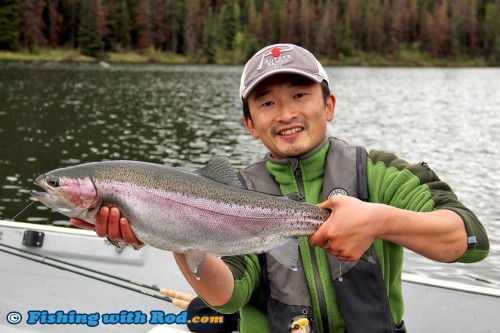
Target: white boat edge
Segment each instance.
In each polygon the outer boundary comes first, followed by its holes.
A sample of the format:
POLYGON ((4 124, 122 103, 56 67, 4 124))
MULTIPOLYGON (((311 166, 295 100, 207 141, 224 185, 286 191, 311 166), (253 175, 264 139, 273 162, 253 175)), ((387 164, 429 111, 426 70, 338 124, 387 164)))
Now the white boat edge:
POLYGON ((65 227, 61 227, 49 225, 36 224, 32 223, 24 222, 20 222, 4 220, 0 220, 0 226, 7 227, 15 229, 25 229, 41 231, 46 231, 55 232, 63 234, 71 234, 85 236, 95 236, 95 232, 88 230, 75 228, 65 227))
POLYGON ((487 287, 471 285, 457 282, 449 281, 445 281, 426 277, 411 273, 403 272, 402 279, 404 282, 424 285, 452 290, 484 295, 496 297, 500 297, 500 289, 498 289, 487 287))
MULTIPOLYGON (((402 274, 402 280, 409 283, 420 284, 435 287, 465 292, 470 293, 486 295, 496 297, 500 297, 500 289, 471 285, 459 282, 447 281, 426 277, 412 273, 404 272, 402 274)), ((56 226, 35 224, 31 223, 6 221, 7 220, 0 220, 0 226, 22 229, 56 232, 62 234, 68 234, 84 236, 95 237, 95 232, 88 230, 56 226)))
MULTIPOLYGON (((96 283, 88 279, 57 272, 34 262, 33 267, 10 256, 2 255, 0 259, 0 264, 3 268, 0 277, 0 293, 6 299, 0 299, 0 331, 10 333, 24 331, 33 333, 44 332, 63 332, 72 328, 67 326, 58 328, 47 325, 16 326, 10 325, 4 320, 7 312, 14 310, 24 313, 34 305, 38 308, 74 309, 88 312, 93 311, 101 312, 118 311, 129 302, 128 309, 140 309, 146 313, 152 309, 161 309, 167 312, 174 313, 181 311, 157 300, 152 300, 135 293, 119 290, 109 285, 96 283), (100 298, 99 303, 85 302, 79 299, 81 294, 96 294, 95 298, 100 298), (71 293, 80 302, 75 304, 73 298, 70 303, 73 308, 68 308, 68 301, 56 293, 71 293), (30 285, 31 290, 21 290, 16 287, 30 285), (27 303, 26 299, 32 299, 33 303, 27 303), (51 290, 48 296, 46 290, 51 290)), ((79 264, 99 270, 104 269, 140 281, 189 292, 189 287, 177 268, 170 253, 149 247, 136 251, 127 248, 119 254, 114 247, 107 244, 92 231, 72 228, 0 220, 0 244, 17 244, 18 248, 53 256, 69 258, 79 264), (40 249, 23 247, 21 243, 22 235, 25 230, 32 230, 46 233, 47 243, 40 249), (86 255, 81 253, 82 249, 91 252, 86 255), (147 277, 151 282, 143 281, 147 277)), ((409 332, 436 332, 440 331, 463 332, 479 331, 484 333, 497 332, 500 325, 500 317, 496 313, 500 307, 500 290, 491 288, 435 279, 409 273, 403 272, 403 290, 405 301, 405 314, 404 319, 409 332)), ((127 325, 127 332, 161 332, 162 326, 165 332, 187 331, 186 327, 139 325, 127 325)), ((98 331, 117 332, 123 329, 123 325, 105 326, 100 325, 98 331)), ((80 332, 95 331, 95 328, 78 327, 80 332)))

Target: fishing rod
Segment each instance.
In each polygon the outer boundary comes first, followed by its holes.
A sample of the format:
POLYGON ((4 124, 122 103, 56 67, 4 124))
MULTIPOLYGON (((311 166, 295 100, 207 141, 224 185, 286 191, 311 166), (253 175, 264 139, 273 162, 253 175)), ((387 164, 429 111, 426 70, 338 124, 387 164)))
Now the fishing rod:
POLYGON ((118 280, 149 289, 160 292, 160 288, 153 286, 130 280, 117 276, 103 272, 99 271, 86 267, 55 258, 50 257, 43 255, 38 254, 11 246, 4 244, 0 244, 0 245, 8 248, 12 250, 16 250, 24 253, 53 261, 59 263, 80 269, 86 271, 87 271, 105 276, 118 280))
POLYGON ((156 295, 140 289, 128 286, 104 279, 104 278, 85 273, 74 269, 68 268, 71 267, 96 274, 104 276, 138 286, 160 292, 160 288, 144 284, 102 272, 78 265, 54 258, 49 257, 24 250, 4 244, 0 244, 0 246, 9 249, 9 250, 2 249, 0 247, 0 252, 9 254, 59 269, 106 283, 132 291, 148 296, 172 303, 173 299, 169 297, 156 295), (61 264, 70 266, 66 267, 45 261, 50 260, 61 264), (8 250, 20 251, 22 253, 15 253, 8 250), (39 257, 41 259, 30 257, 31 256, 39 257), (23 253, 29 254, 28 255, 22 254, 23 253))

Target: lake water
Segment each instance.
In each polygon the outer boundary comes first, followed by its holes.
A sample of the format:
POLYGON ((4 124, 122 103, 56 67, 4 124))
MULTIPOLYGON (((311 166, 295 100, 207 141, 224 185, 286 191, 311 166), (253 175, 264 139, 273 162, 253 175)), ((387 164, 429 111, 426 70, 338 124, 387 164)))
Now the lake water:
MULTIPOLYGON (((242 122, 241 104, 238 97, 239 81, 242 67, 210 66, 114 65, 110 68, 101 68, 95 64, 76 64, 0 62, 0 219, 10 220, 27 205, 35 176, 49 170, 86 162, 113 159, 139 160, 195 169, 217 156, 229 157, 236 168, 241 168, 265 154, 265 148, 248 134, 242 122)), ((407 250, 404 270, 425 276, 477 285, 500 288, 500 169, 498 165, 500 134, 500 69, 327 68, 337 100, 335 119, 329 126, 329 134, 368 148, 388 150, 411 162, 426 161, 455 191, 459 198, 477 214, 489 233, 491 248, 490 257, 474 265, 434 263, 407 250)), ((15 219, 19 221, 68 226, 68 219, 36 203, 15 219)))

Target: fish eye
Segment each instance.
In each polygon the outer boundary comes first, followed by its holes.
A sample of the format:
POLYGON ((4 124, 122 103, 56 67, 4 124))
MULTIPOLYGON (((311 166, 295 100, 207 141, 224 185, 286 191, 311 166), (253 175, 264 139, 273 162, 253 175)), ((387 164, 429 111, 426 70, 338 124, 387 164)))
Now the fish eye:
POLYGON ((59 179, 54 177, 52 177, 47 179, 47 184, 52 187, 58 187, 59 185, 59 179))

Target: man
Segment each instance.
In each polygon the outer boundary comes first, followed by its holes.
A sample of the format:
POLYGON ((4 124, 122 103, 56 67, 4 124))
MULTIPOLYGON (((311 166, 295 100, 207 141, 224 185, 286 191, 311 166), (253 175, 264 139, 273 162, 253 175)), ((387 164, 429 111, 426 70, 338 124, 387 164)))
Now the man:
MULTIPOLYGON (((391 154, 379 151, 367 152, 335 138, 327 138, 327 123, 333 120, 336 99, 330 91, 330 81, 322 66, 309 51, 292 44, 278 44, 261 49, 246 64, 241 81, 240 96, 243 102, 244 122, 251 135, 262 142, 270 150, 265 159, 240 171, 242 181, 248 188, 275 194, 302 193, 307 201, 332 210, 331 217, 308 239, 301 239, 300 250, 301 258, 297 272, 290 270, 277 263, 271 256, 253 254, 225 258, 208 257, 198 281, 190 271, 182 254, 174 254, 180 269, 197 294, 209 305, 223 313, 241 312, 240 332, 286 332, 303 327, 313 328, 315 332, 404 332, 401 274, 404 247, 436 261, 447 262, 476 262, 486 257, 489 250, 488 239, 484 229, 474 214, 459 202, 449 187, 441 181, 425 163, 411 165, 391 154), (367 251, 374 254, 375 262, 357 261, 367 251)), ((97 235, 124 241, 138 248, 143 245, 133 234, 125 217, 121 217, 118 209, 103 207, 95 227, 97 235)), ((90 227, 80 221, 72 219, 73 224, 90 227)))

